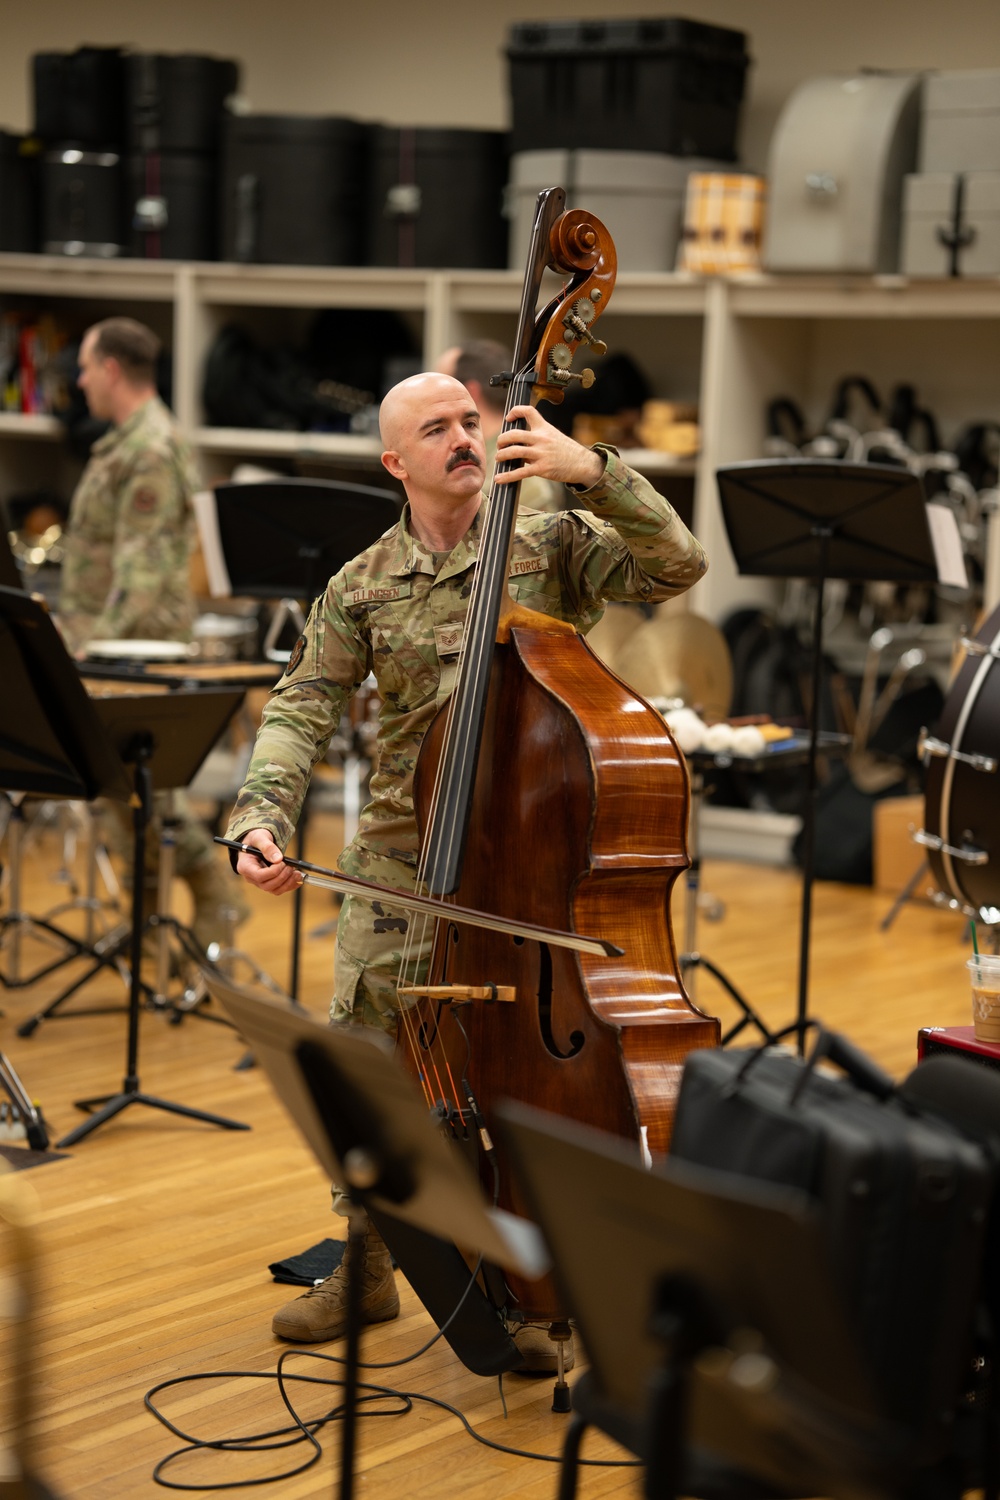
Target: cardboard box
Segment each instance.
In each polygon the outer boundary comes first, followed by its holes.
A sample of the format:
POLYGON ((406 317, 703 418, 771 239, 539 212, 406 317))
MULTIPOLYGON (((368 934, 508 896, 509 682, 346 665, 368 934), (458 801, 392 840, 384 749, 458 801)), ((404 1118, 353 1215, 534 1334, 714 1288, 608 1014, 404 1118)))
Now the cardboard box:
MULTIPOLYGON (((873 805, 873 881, 875 888, 892 895, 898 894, 910 880, 925 857, 925 852, 911 840, 910 830, 924 827, 924 797, 916 796, 884 798, 873 805)), ((935 888, 929 870, 922 879, 913 894, 922 897, 935 888)))

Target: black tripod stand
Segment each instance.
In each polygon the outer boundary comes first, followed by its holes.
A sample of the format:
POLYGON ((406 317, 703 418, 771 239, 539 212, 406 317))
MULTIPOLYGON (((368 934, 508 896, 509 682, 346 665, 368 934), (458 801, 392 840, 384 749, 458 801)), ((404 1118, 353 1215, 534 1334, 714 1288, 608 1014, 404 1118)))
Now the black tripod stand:
POLYGON ((907 470, 880 465, 823 460, 780 460, 738 464, 716 471, 723 514, 734 558, 741 574, 777 578, 809 578, 816 584, 809 707, 809 749, 803 811, 802 893, 796 1026, 800 1053, 804 1051, 808 1014, 809 959, 815 843, 815 810, 823 654, 822 635, 825 584, 830 578, 852 581, 937 582, 938 572, 920 479, 907 470))
MULTIPOLYGON (((132 1103, 142 1103, 232 1129, 250 1128, 224 1118, 142 1094, 137 1074, 138 1028, 143 988, 140 976, 143 878, 146 833, 152 799, 152 767, 160 764, 166 784, 186 784, 243 698, 241 691, 178 693, 170 696, 90 699, 42 601, 0 586, 0 666, 13 728, 0 735, 0 780, 8 789, 87 800, 106 795, 131 804, 133 815, 133 890, 126 1074, 121 1093, 102 1100, 83 1101, 79 1108, 102 1106, 93 1117, 57 1144, 71 1145, 132 1103)), ((125 939, 101 956, 101 964, 117 961, 124 951, 125 939)))

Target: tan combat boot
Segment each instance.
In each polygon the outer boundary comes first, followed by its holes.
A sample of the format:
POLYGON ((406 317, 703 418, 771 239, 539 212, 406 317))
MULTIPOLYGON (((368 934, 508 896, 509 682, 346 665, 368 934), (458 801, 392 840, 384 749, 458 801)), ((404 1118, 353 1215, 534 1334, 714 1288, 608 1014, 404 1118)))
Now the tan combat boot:
POLYGON ((558 1372, 558 1344, 563 1343, 563 1373, 573 1370, 575 1359, 573 1337, 567 1325, 565 1335, 557 1341, 550 1336, 550 1323, 523 1322, 518 1323, 508 1323, 507 1330, 522 1357, 522 1362, 512 1373, 542 1374, 553 1374, 558 1372))
POLYGON ((275 1336, 297 1343, 323 1342, 338 1339, 346 1333, 348 1276, 352 1270, 361 1274, 361 1316, 364 1323, 388 1321, 399 1315, 400 1303, 389 1251, 373 1224, 369 1221, 360 1252, 360 1267, 348 1266, 354 1252, 350 1242, 340 1266, 320 1284, 287 1304, 276 1313, 271 1324, 275 1336))

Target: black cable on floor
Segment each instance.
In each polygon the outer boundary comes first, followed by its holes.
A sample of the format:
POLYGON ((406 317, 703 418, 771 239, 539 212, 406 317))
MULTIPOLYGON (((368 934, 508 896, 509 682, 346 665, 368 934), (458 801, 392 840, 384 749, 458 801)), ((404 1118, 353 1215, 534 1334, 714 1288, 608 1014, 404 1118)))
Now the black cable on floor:
MULTIPOLYGON (((289 1383, 342 1388, 342 1380, 285 1373, 284 1364, 296 1355, 342 1365, 343 1357, 294 1347, 281 1354, 276 1372, 220 1371, 176 1377, 156 1385, 143 1397, 146 1408, 184 1445, 158 1462, 152 1476, 157 1485, 181 1491, 214 1491, 271 1484, 301 1474, 318 1462, 323 1450, 315 1435, 331 1421, 340 1419, 345 1409, 342 1403, 310 1422, 299 1416, 287 1392, 289 1383), (179 1427, 160 1411, 153 1398, 170 1388, 206 1379, 244 1379, 274 1381, 293 1424, 237 1438, 201 1439, 179 1427), (165 1478, 169 1466, 197 1452, 246 1453, 276 1452, 304 1442, 313 1450, 303 1463, 273 1476, 192 1484, 165 1478)), ((502 1453, 539 1462, 560 1463, 563 1455, 539 1453, 502 1444, 476 1431, 460 1409, 441 1399, 420 1393, 359 1382, 356 1400, 361 1408, 380 1400, 395 1402, 396 1406, 367 1411, 368 1416, 399 1416, 413 1410, 416 1401, 431 1405, 454 1416, 476 1443, 502 1453)), ((591 1467, 641 1467, 640 1460, 611 1460, 579 1459, 580 1464, 591 1467)))

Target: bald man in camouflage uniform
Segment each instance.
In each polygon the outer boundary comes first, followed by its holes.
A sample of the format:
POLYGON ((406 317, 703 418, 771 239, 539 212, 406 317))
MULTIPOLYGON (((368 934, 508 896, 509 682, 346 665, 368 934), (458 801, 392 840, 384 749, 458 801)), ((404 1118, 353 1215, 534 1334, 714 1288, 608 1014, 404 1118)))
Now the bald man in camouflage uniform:
MULTIPOLYGON (((382 701, 371 798, 354 839, 338 861, 345 871, 400 889, 413 888, 419 847, 411 786, 422 735, 453 688, 480 536, 485 449, 478 412, 463 384, 437 373, 412 377, 389 392, 382 409, 383 464, 405 487, 408 499, 401 521, 333 578, 315 605, 285 673, 268 701, 244 787, 238 797, 227 835, 261 850, 270 866, 243 852, 235 867, 258 887, 276 894, 294 889, 302 878, 280 860, 298 817, 313 766, 322 758, 352 693, 373 672, 382 701)), ((500 435, 500 457, 521 461, 509 480, 537 475, 574 488, 579 508, 555 514, 519 513, 509 569, 509 590, 519 604, 589 630, 610 600, 659 601, 674 597, 695 583, 707 568, 704 551, 663 497, 609 448, 584 449, 528 407, 511 412, 528 427, 500 435)), ((330 1019, 372 1026, 394 1036, 398 1011, 396 989, 408 918, 386 902, 371 903, 348 897, 341 908, 330 1019)), ((278 1312, 272 1325, 278 1336, 306 1343, 339 1337, 345 1326, 345 1274, 343 1269, 278 1312)), ((363 1262, 363 1313, 368 1322, 392 1318, 399 1306, 388 1253, 370 1224, 363 1262)), ((555 1368, 554 1349, 544 1330, 524 1325, 513 1332, 528 1369, 555 1368)), ((407 978, 419 979, 428 954, 419 952, 407 978)))
MULTIPOLYGON (((150 639, 160 641, 190 641, 196 610, 188 572, 195 534, 192 498, 197 480, 174 417, 155 391, 155 366, 161 344, 153 332, 133 319, 111 318, 89 328, 81 344, 79 381, 92 415, 114 425, 99 439, 73 496, 66 535, 58 620, 66 645, 80 657, 92 640, 150 639)), ((193 931, 203 946, 228 937, 230 920, 242 920, 250 910, 227 877, 207 829, 190 815, 177 793, 176 872, 189 884, 194 901, 193 931)), ((146 911, 154 911, 158 853, 156 833, 148 842, 146 911)), ((114 803, 109 807, 119 843, 126 850, 131 821, 114 803)), ((167 800, 157 797, 157 821, 167 810, 167 800)))

